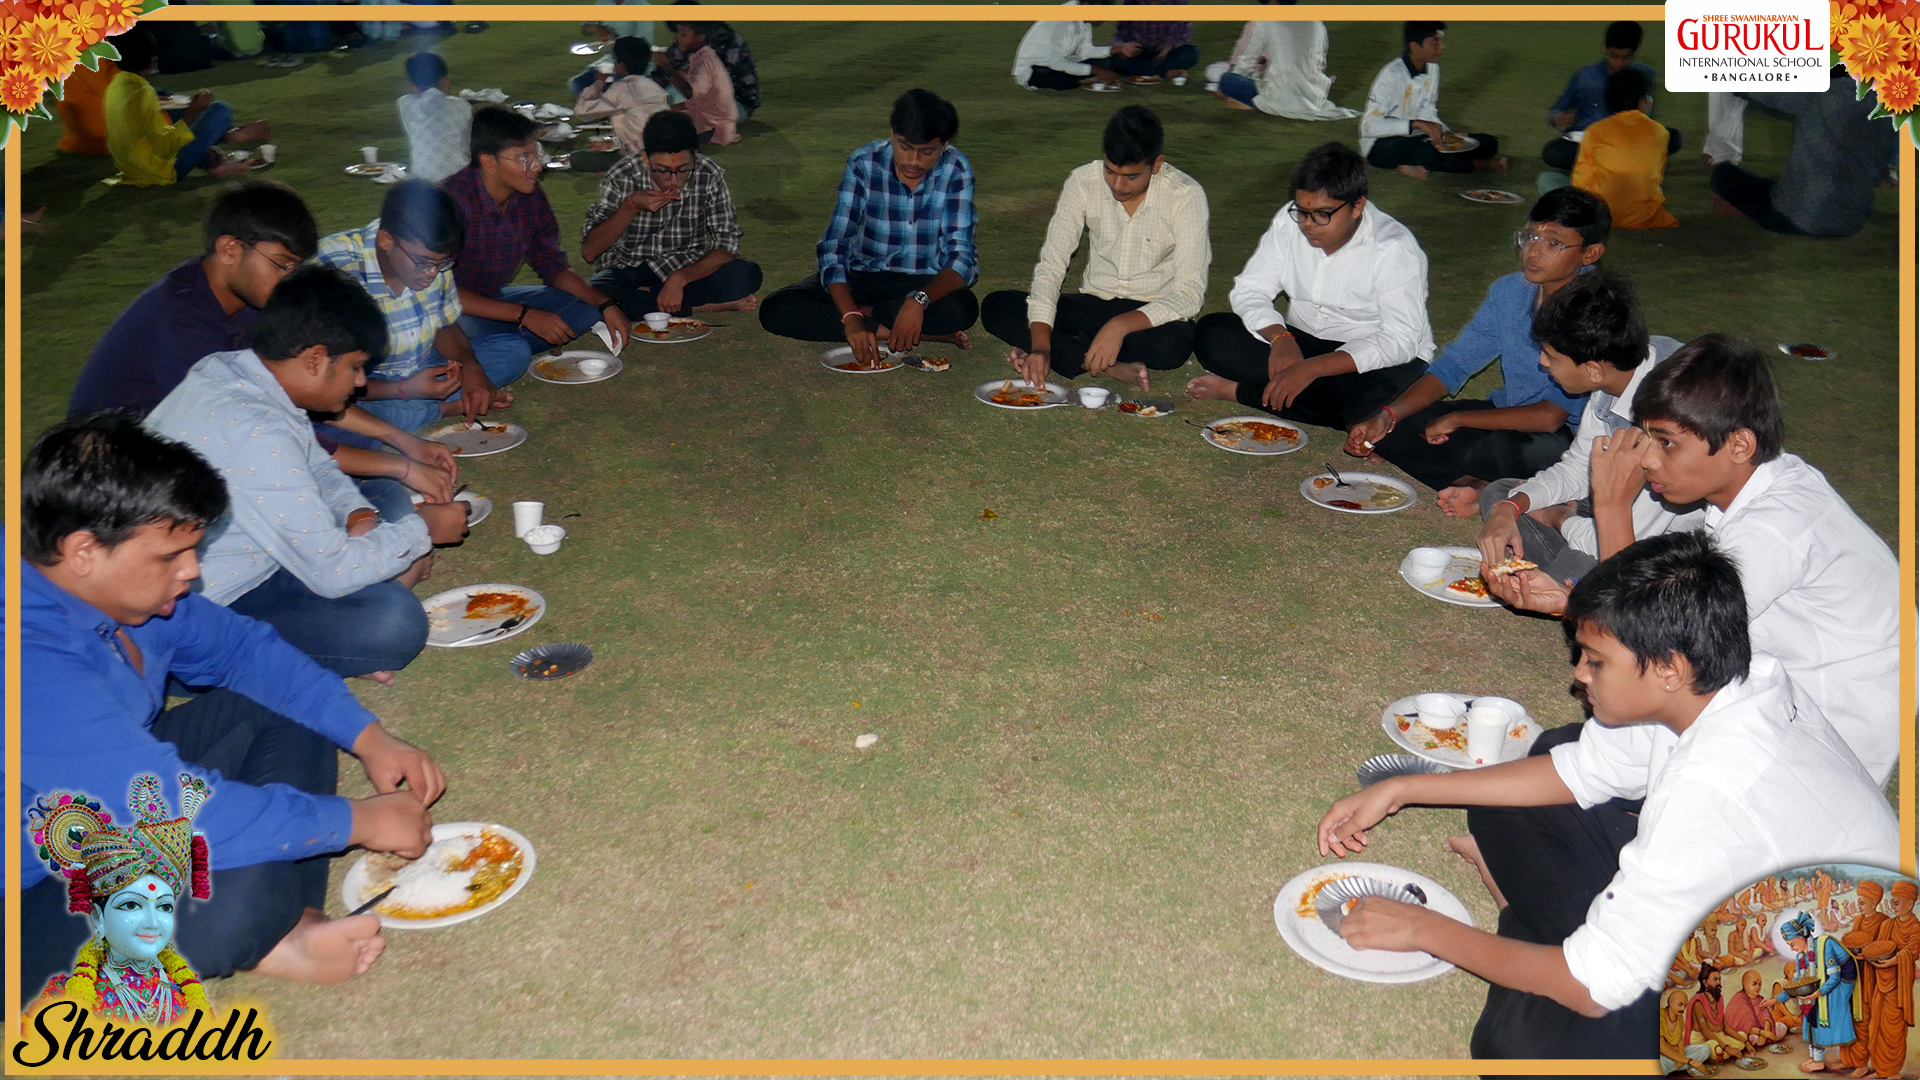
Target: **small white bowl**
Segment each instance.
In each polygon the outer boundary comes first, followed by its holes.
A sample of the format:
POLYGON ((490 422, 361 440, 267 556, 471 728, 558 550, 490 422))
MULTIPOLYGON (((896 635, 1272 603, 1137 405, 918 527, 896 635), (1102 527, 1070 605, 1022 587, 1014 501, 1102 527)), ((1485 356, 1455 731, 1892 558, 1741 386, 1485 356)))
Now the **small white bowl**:
POLYGON ((1104 407, 1111 397, 1111 392, 1102 387, 1090 386, 1079 388, 1078 397, 1081 404, 1088 409, 1098 409, 1104 407))
POLYGON ((591 378, 597 378, 604 374, 609 366, 608 361, 591 357, 580 360, 577 366, 582 375, 591 378))
POLYGON ((548 524, 534 527, 526 532, 523 538, 535 554, 547 555, 559 551, 567 530, 557 525, 548 524))
POLYGON ((1410 552, 1409 563, 1412 570, 1423 578, 1437 576, 1443 573, 1452 560, 1452 556, 1442 549, 1433 547, 1417 547, 1410 552))
POLYGON ((1429 693, 1416 696, 1414 704, 1420 723, 1431 729, 1444 730, 1457 726, 1467 711, 1467 706, 1451 695, 1438 693, 1429 693))
POLYGON ((668 312, 653 312, 645 315, 644 320, 651 330, 658 332, 667 330, 670 324, 671 316, 668 312))

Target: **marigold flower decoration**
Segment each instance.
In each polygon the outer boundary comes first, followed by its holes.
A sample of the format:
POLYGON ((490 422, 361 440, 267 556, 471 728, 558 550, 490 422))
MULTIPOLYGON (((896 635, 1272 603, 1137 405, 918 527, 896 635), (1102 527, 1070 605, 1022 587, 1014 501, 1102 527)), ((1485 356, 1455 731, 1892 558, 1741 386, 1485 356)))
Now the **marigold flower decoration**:
POLYGON ((1858 94, 1863 100, 1870 91, 1876 96, 1872 118, 1886 118, 1915 137, 1909 122, 1920 99, 1920 0, 1858 0, 1844 4, 1831 2, 1831 43, 1839 61, 1858 83, 1858 94))
POLYGON ((117 60, 120 54, 105 38, 130 31, 140 17, 165 5, 166 0, 0 0, 0 108, 4 108, 4 126, 0 128, 0 146, 4 146, 14 130, 25 128, 31 119, 52 120, 49 101, 63 98, 65 80, 80 64, 97 71, 100 59, 117 60))

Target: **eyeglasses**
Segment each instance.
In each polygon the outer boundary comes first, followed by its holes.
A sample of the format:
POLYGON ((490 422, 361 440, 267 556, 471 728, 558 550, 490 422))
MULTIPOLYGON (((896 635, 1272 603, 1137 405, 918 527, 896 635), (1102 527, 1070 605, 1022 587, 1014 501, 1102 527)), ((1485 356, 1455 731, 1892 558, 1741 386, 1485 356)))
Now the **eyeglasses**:
POLYGON ((1527 229, 1516 230, 1514 237, 1514 243, 1518 249, 1523 250, 1537 243, 1542 244, 1549 255, 1557 255, 1575 246, 1563 243, 1557 240, 1537 234, 1527 229))
POLYGON ((508 157, 502 157, 501 160, 517 165, 526 170, 537 170, 543 165, 538 154, 524 153, 508 157))
POLYGON ((1297 223, 1309 221, 1318 226, 1328 226, 1337 212, 1353 204, 1354 200, 1347 200, 1331 208, 1318 210, 1304 210, 1296 204, 1289 204, 1287 211, 1290 218, 1297 223))
POLYGON ((262 251, 256 243, 242 241, 245 246, 266 261, 282 274, 290 273, 300 265, 300 260, 295 260, 291 263, 283 263, 262 251))
POLYGON ((415 268, 428 272, 434 276, 454 266, 457 260, 457 256, 449 256, 428 261, 410 252, 402 245, 396 242, 393 247, 402 254, 415 268))
POLYGON ((690 164, 677 168, 667 168, 659 166, 650 165, 649 170, 652 176, 662 180, 688 177, 694 170, 696 165, 690 164))

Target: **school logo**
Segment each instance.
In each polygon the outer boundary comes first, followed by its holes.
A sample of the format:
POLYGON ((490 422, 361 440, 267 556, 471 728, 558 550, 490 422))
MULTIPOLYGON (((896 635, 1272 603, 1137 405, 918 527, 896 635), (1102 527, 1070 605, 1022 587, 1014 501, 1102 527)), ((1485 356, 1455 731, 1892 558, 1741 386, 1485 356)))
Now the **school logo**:
POLYGON ((1748 91, 1821 93, 1829 89, 1830 9, 1827 0, 1678 0, 1665 5, 1665 89, 1679 92, 1748 91))

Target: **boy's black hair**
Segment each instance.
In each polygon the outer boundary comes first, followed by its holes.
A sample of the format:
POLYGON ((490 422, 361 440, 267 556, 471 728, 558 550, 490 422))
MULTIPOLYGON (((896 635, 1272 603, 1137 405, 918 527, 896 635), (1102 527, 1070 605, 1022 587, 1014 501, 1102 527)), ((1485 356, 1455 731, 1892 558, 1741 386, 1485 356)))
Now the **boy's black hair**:
POLYGON ((482 156, 498 157, 510 148, 533 143, 540 126, 534 121, 510 109, 490 104, 474 111, 470 135, 471 163, 477 167, 482 156))
POLYGON ((60 562, 59 545, 68 535, 85 530, 110 549, 125 541, 141 526, 157 523, 201 528, 222 517, 228 506, 227 488, 217 471, 186 445, 151 432, 129 414, 109 411, 63 421, 44 432, 27 453, 22 474, 22 554, 32 564, 43 568, 60 562))
POLYGON ((614 61, 625 67, 629 75, 638 76, 646 73, 651 63, 652 46, 647 38, 636 36, 626 36, 615 40, 611 49, 614 61))
POLYGON ((115 63, 120 70, 138 75, 144 73, 153 63, 158 54, 158 41, 151 31, 143 27, 136 26, 127 32, 107 39, 119 52, 119 58, 115 63))
POLYGON ((1531 329, 1533 338, 1578 363, 1605 362, 1622 371, 1632 370, 1645 359, 1650 335, 1629 280, 1599 268, 1579 275, 1548 298, 1535 312, 1531 329))
POLYGON ((1637 52, 1643 40, 1644 32, 1640 24, 1633 21, 1617 21, 1610 24, 1605 32, 1604 49, 1627 49, 1637 52))
POLYGON ((1606 201, 1586 190, 1571 186, 1563 186, 1540 196, 1530 209, 1528 221, 1558 224, 1577 231, 1584 246, 1602 243, 1609 238, 1611 227, 1610 210, 1606 201))
POLYGON ((1157 115, 1145 106, 1131 105, 1116 111, 1106 124, 1102 138, 1103 157, 1114 166, 1150 164, 1162 155, 1164 147, 1164 132, 1157 115))
POLYGON ((434 52, 422 51, 411 54, 404 63, 410 86, 422 89, 437 87, 443 78, 448 76, 448 67, 443 58, 434 52))
POLYGON ((302 198, 285 184, 267 180, 249 179, 229 185, 219 194, 208 214, 203 231, 207 253, 212 254, 219 237, 230 236, 246 244, 278 243, 299 260, 311 258, 317 248, 318 236, 316 223, 302 198))
POLYGON ((333 358, 358 351, 376 359, 385 355, 388 343, 386 320, 377 303, 359 283, 338 268, 311 262, 291 271, 273 290, 254 327, 252 348, 264 362, 288 361, 314 345, 322 346, 333 358))
POLYGON ((1351 148, 1336 141, 1330 141, 1312 149, 1303 157, 1292 175, 1290 193, 1322 191, 1331 198, 1344 202, 1352 202, 1368 196, 1368 166, 1364 158, 1351 148))
POLYGON ((1441 21, 1408 21, 1403 24, 1403 51, 1405 45, 1422 42, 1446 30, 1447 24, 1441 21))
POLYGON ((1646 73, 1628 66, 1609 75, 1604 92, 1604 102, 1609 114, 1622 112, 1639 108, 1642 101, 1651 93, 1651 81, 1646 73))
POLYGON ((951 143, 957 132, 959 122, 956 107, 938 95, 925 89, 915 88, 900 95, 892 105, 889 121, 890 131, 915 146, 933 142, 951 143))
POLYGON ((1635 542, 1585 575, 1569 595, 1564 626, 1566 639, 1577 652, 1576 634, 1583 625, 1611 635, 1629 650, 1644 673, 1649 664, 1683 656, 1693 669, 1691 692, 1705 696, 1747 676, 1752 661, 1746 601, 1737 566, 1705 533, 1686 531, 1659 535, 1635 542))
POLYGON ((441 185, 419 179, 409 179, 394 185, 383 199, 379 226, 396 239, 412 242, 436 255, 449 256, 457 254, 464 245, 464 227, 453 199, 441 185))
POLYGON ((1755 440, 1754 465, 1775 459, 1784 451, 1784 423, 1779 391, 1768 356, 1753 343, 1721 334, 1708 334, 1690 341, 1647 375, 1633 397, 1634 421, 1642 426, 1653 420, 1666 420, 1705 440, 1710 453, 1717 453, 1735 431, 1750 430, 1755 440))
POLYGON ((696 128, 692 120, 686 113, 669 110, 654 112, 643 127, 643 152, 647 154, 671 154, 686 151, 697 152, 699 141, 696 128))

